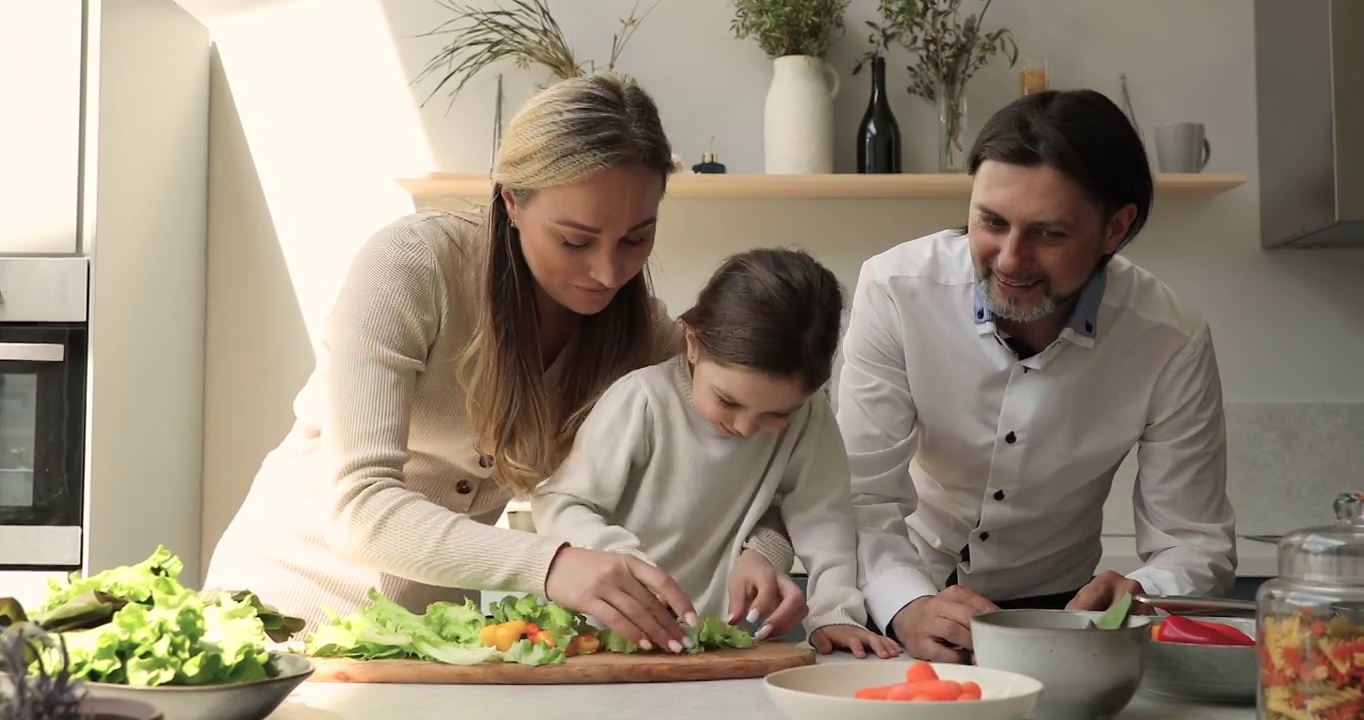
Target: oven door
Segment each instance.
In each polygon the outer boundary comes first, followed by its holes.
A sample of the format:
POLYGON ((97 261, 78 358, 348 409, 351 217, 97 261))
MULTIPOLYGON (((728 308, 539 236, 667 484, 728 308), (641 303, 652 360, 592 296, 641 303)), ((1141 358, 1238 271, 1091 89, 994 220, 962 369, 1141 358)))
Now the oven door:
POLYGON ((85 399, 88 332, 85 323, 0 323, 0 568, 77 568, 81 565, 84 498, 85 399))

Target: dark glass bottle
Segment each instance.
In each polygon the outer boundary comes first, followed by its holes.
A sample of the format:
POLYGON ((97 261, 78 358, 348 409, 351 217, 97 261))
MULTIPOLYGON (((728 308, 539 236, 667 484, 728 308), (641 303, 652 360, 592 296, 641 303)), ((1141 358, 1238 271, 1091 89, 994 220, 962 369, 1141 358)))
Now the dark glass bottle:
POLYGON ((890 106, 886 90, 885 57, 878 56, 872 59, 871 94, 867 108, 859 127, 857 141, 857 168, 859 173, 901 173, 901 146, 900 131, 890 106))

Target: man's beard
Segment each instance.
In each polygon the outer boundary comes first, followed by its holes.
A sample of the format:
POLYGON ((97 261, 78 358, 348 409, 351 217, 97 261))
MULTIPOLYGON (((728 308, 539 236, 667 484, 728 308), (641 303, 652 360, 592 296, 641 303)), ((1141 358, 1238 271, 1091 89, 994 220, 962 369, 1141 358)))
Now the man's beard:
POLYGON ((983 298, 986 306, 994 316, 1007 321, 1026 324, 1038 321, 1052 314, 1071 297, 1054 294, 1049 277, 1044 276, 1036 278, 1040 283, 1042 294, 1040 301, 1030 307, 1020 306, 1017 297, 1003 298, 997 295, 995 284, 991 281, 996 272, 991 264, 982 271, 978 270, 975 275, 975 285, 983 298))

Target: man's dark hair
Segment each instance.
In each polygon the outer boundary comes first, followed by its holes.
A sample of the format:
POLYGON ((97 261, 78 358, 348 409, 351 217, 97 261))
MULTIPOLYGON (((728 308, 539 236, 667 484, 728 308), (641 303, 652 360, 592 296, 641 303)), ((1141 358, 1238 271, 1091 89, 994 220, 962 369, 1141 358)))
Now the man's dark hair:
POLYGON ((985 123, 968 157, 968 170, 973 176, 986 160, 1024 166, 1048 165, 1067 175, 1083 188, 1109 217, 1128 204, 1136 204, 1137 211, 1126 235, 1119 244, 1119 250, 1133 239, 1145 224, 1153 201, 1153 180, 1150 165, 1141 137, 1123 112, 1105 95, 1093 90, 1051 90, 1020 97, 999 110, 985 123))

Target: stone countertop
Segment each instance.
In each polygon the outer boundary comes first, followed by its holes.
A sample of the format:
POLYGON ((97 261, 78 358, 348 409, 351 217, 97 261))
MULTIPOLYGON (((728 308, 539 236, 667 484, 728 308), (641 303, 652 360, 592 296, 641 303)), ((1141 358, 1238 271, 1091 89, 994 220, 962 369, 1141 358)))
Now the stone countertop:
MULTIPOLYGON (((371 720, 375 718, 400 718, 404 720, 446 720, 453 717, 490 718, 501 720, 627 720, 648 716, 649 720, 700 720, 713 717, 752 720, 787 720, 770 700, 762 680, 748 680, 639 684, 520 686, 466 685, 378 685, 305 683, 267 720, 371 720)), ((1163 699, 1141 692, 1116 720, 1256 720, 1256 707, 1203 705, 1163 699)), ((874 659, 858 661, 844 655, 821 657, 818 662, 879 662, 874 659)))

